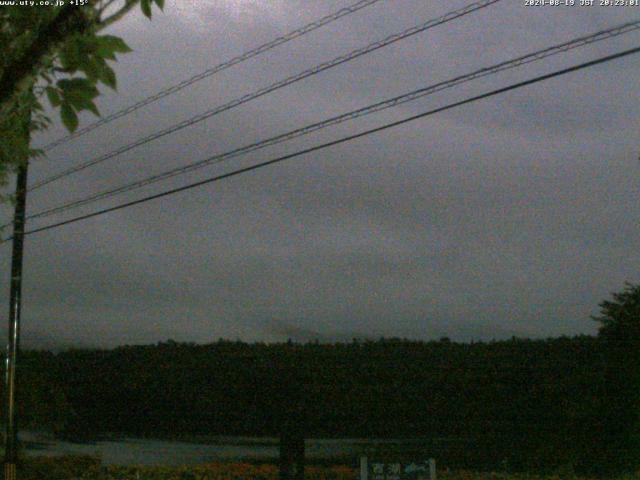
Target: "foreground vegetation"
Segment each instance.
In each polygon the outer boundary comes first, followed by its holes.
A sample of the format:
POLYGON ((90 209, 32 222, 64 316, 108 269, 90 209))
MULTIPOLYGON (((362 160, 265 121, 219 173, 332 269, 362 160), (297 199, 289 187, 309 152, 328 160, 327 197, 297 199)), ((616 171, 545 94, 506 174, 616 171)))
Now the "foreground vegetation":
POLYGON ((126 346, 111 350, 71 350, 61 353, 29 352, 20 365, 21 425, 50 430, 74 438, 108 432, 154 437, 213 435, 279 436, 284 430, 297 429, 300 437, 417 438, 416 446, 447 468, 549 473, 563 469, 590 475, 630 473, 640 468, 640 286, 630 286, 603 304, 599 335, 541 340, 515 339, 497 342, 461 344, 447 340, 423 342, 392 339, 341 344, 249 344, 225 341, 204 345, 168 342, 147 346, 126 346))
MULTIPOLYGON (((27 459, 22 465, 22 473, 21 478, 25 480, 40 480, 44 478, 51 480, 165 480, 269 480, 278 478, 278 467, 270 464, 231 463, 215 463, 191 466, 168 467, 162 466, 110 466, 102 467, 98 459, 91 457, 68 456, 52 458, 39 457, 27 459)), ((350 480, 356 478, 356 469, 345 466, 335 466, 327 467, 309 466, 307 470, 306 478, 321 480, 350 480)))
POLYGON ((492 470, 507 464, 510 470, 546 473, 568 463, 586 473, 597 460, 602 440, 601 411, 605 364, 601 345, 594 336, 545 340, 515 340, 487 343, 461 344, 448 341, 421 342, 393 340, 344 344, 287 344, 269 345, 222 341, 207 346, 167 342, 156 345, 123 347, 112 350, 73 350, 60 353, 32 352, 24 356, 21 373, 23 381, 21 426, 38 429, 47 427, 71 439, 89 438, 102 432, 118 432, 133 436, 164 438, 215 435, 278 436, 287 419, 302 427, 307 438, 339 437, 354 438, 417 438, 416 446, 429 451, 444 467, 492 470))
MULTIPOLYGON (((278 480, 278 470, 275 465, 267 464, 232 463, 215 463, 181 467, 117 466, 101 467, 99 459, 89 457, 70 457, 44 458, 31 458, 22 465, 21 478, 25 480, 40 480, 44 478, 52 480, 208 480, 278 480)), ((440 470, 438 474, 438 480, 588 480, 588 477, 579 477, 570 472, 559 472, 546 476, 497 472, 487 472, 483 473, 464 470, 440 470)), ((307 467, 305 477, 310 480, 358 480, 358 469, 352 466, 339 465, 326 467, 316 466, 307 467)), ((640 480, 640 472, 634 475, 628 475, 618 480, 640 480)))

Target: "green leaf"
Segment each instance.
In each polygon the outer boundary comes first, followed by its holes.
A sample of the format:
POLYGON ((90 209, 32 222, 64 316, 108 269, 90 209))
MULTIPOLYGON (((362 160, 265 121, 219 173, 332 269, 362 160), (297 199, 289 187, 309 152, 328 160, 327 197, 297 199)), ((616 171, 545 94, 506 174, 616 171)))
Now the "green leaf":
MULTIPOLYGON (((112 36, 106 36, 102 37, 94 37, 95 44, 95 48, 93 52, 95 57, 105 59, 116 61, 115 51, 113 43, 109 38, 112 36)), ((124 47, 129 48, 125 43, 124 47)), ((117 38, 116 36, 111 38, 117 38)), ((123 47, 121 44, 120 47, 123 47)))
POLYGON ((50 103, 52 107, 56 107, 60 106, 61 102, 61 101, 58 89, 54 87, 48 86, 45 90, 50 103))
POLYGON ((87 101, 85 105, 84 103, 83 109, 85 109, 91 111, 94 115, 99 116, 100 116, 100 113, 97 107, 93 101, 87 101))
POLYGON ((104 35, 96 37, 98 44, 98 49, 102 48, 110 50, 111 52, 122 53, 127 53, 133 50, 120 38, 115 36, 109 35, 104 35))
POLYGON ((86 108, 87 103, 92 101, 91 97, 86 96, 80 91, 73 91, 69 92, 65 92, 64 97, 64 103, 67 103, 74 107, 74 109, 79 110, 86 108))
POLYGON ((88 60, 81 65, 80 70, 82 70, 90 81, 95 82, 99 79, 100 75, 100 71, 101 67, 98 62, 95 61, 95 58, 91 58, 93 59, 88 60))
POLYGON ((76 78, 58 80, 57 85, 63 92, 63 96, 74 95, 80 95, 86 98, 92 99, 99 95, 99 91, 95 86, 95 82, 90 81, 89 79, 76 77, 76 78))
POLYGON ((146 17, 151 18, 152 14, 151 7, 151 0, 141 0, 141 9, 143 13, 146 17))
POLYGON ((118 89, 117 88, 117 81, 115 73, 112 68, 106 65, 101 70, 99 79, 106 85, 114 90, 118 89))
POLYGON ((155 0, 156 5, 162 10, 164 9, 165 0, 155 0))
POLYGON ((73 133, 76 129, 78 125, 78 120, 76 112, 72 108, 69 104, 63 103, 60 110, 63 123, 68 130, 73 133))
POLYGON ((95 53, 97 58, 105 59, 113 61, 118 61, 114 52, 110 47, 100 46, 96 51, 95 53))
POLYGON ((67 105, 76 111, 84 110, 88 110, 99 116, 99 113, 92 99, 99 95, 99 90, 95 87, 95 82, 85 78, 73 78, 58 81, 58 85, 61 89, 63 100, 63 105, 67 105))
POLYGON ((103 58, 95 57, 85 65, 84 71, 90 81, 95 84, 100 81, 116 91, 116 74, 103 58))
POLYGON ((80 50, 78 42, 72 41, 74 39, 70 39, 70 41, 65 42, 64 47, 60 51, 59 56, 60 62, 64 70, 68 70, 72 73, 76 71, 80 62, 80 50))
POLYGON ((74 91, 70 92, 67 92, 64 97, 65 102, 73 107, 77 111, 88 110, 98 116, 100 115, 91 97, 87 96, 80 91, 74 91))

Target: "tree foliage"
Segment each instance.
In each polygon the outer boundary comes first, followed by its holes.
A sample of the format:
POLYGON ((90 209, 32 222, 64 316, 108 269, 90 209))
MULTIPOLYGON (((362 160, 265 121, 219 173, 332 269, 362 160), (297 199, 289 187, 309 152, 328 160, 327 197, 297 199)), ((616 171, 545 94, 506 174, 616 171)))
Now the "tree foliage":
POLYGON ((600 323, 599 335, 611 342, 619 343, 625 345, 633 344, 638 345, 640 341, 640 285, 635 285, 628 282, 622 291, 617 293, 612 293, 612 300, 606 300, 600 303, 601 311, 601 315, 593 318, 600 323))
POLYGON ((9 175, 19 164, 40 153, 30 148, 28 136, 24 135, 24 122, 28 122, 30 132, 46 129, 51 120, 45 115, 41 100, 45 95, 52 107, 58 110, 63 123, 70 132, 78 127, 78 112, 85 110, 100 115, 94 101, 99 94, 99 83, 115 90, 116 76, 109 62, 116 62, 116 55, 131 51, 122 39, 111 35, 103 35, 98 33, 120 19, 139 4, 146 17, 152 17, 152 3, 163 9, 164 0, 93 0, 80 6, 68 1, 61 7, 41 6, 0 6, 0 127, 0 187, 6 185, 9 175))
MULTIPOLYGON (((36 423, 47 422, 70 434, 109 432, 159 436, 202 435, 277 435, 285 424, 293 419, 303 428, 306 437, 362 437, 413 438, 444 466, 479 469, 604 474, 637 471, 640 458, 640 286, 629 285, 601 304, 599 336, 538 340, 516 339, 498 342, 462 344, 445 339, 429 342, 400 340, 358 341, 348 344, 289 343, 272 345, 222 341, 206 345, 166 342, 148 346, 126 346, 111 350, 73 350, 54 355, 41 353, 32 357, 33 373, 27 391, 55 385, 46 395, 56 393, 59 406, 35 416, 41 405, 25 406, 36 423), (56 413, 60 408, 68 409, 68 415, 56 413), (38 379, 46 372, 47 382, 38 379)), ((41 398, 42 394, 31 393, 31 398, 41 398)))
POLYGON ((109 350, 71 350, 54 355, 42 353, 29 355, 30 384, 22 387, 25 392, 51 385, 58 396, 58 407, 36 399, 52 395, 52 391, 28 394, 35 403, 23 406, 33 423, 55 424, 70 436, 112 432, 161 437, 200 435, 253 435, 276 436, 288 420, 303 426, 306 437, 360 437, 419 438, 415 445, 436 457, 442 466, 488 469, 503 468, 505 464, 515 470, 550 471, 567 465, 586 471, 594 468, 592 454, 601 441, 593 427, 598 423, 598 393, 601 389, 603 366, 596 337, 580 337, 543 340, 517 340, 485 343, 425 342, 397 340, 364 341, 347 344, 252 344, 224 341, 203 345, 168 342, 147 346, 130 346, 109 350), (55 412, 67 407, 69 416, 55 412), (46 374, 48 381, 37 380, 46 374), (69 419, 60 425, 60 417, 69 419))
POLYGON ((601 315, 593 318, 600 323, 599 336, 602 343, 606 367, 601 411, 603 420, 602 441, 603 462, 612 470, 633 470, 640 467, 640 286, 627 283, 622 291, 612 294, 612 299, 600 303, 601 315))

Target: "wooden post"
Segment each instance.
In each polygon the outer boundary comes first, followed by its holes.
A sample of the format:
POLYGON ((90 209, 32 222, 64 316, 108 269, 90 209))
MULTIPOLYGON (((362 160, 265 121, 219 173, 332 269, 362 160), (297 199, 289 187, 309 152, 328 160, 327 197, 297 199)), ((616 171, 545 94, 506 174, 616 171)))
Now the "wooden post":
POLYGON ((280 480, 304 480, 305 462, 305 442, 306 424, 302 380, 296 372, 298 364, 294 355, 289 361, 283 374, 282 396, 280 404, 281 415, 280 426, 280 480))
POLYGON ((297 426, 285 423, 285 424, 280 436, 280 447, 279 460, 280 466, 280 480, 304 480, 305 460, 305 449, 304 436, 301 429, 297 426))
POLYGON ((368 480, 368 460, 366 456, 361 456, 360 459, 360 480, 368 480))
POLYGON ((436 464, 435 459, 431 458, 429 460, 429 468, 430 480, 437 480, 436 477, 436 464))

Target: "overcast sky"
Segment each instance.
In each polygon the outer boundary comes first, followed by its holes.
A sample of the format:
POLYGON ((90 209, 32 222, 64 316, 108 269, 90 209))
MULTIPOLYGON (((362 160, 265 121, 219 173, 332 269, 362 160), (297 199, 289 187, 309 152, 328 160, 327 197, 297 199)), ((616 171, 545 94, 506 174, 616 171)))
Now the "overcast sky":
MULTIPOLYGON (((323 341, 390 336, 429 339, 445 336, 458 340, 593 334, 598 304, 629 281, 640 282, 639 123, 640 56, 633 56, 468 105, 228 180, 31 236, 26 241, 23 329, 26 344, 105 346, 174 340, 208 342, 220 338, 273 341, 318 339, 323 341)), ((368 104, 639 17, 640 7, 525 7, 523 0, 507 0, 367 55, 33 192, 27 203, 32 212, 237 147, 368 104)), ((105 115, 353 2, 348 0, 174 0, 149 21, 136 11, 112 29, 135 49, 117 62, 118 93, 106 90, 97 103, 105 115)), ((385 0, 226 71, 51 151, 48 159, 33 162, 29 178, 32 182, 368 43, 463 6, 470 1, 385 0)), ((640 33, 633 33, 478 81, 135 192, 30 224, 36 227, 334 139, 550 71, 639 45, 640 33)), ((5 324, 11 248, 2 247, 0 278, 5 324)), ((34 143, 43 144, 65 133, 56 116, 55 125, 34 143)), ((81 115, 81 126, 94 121, 91 114, 81 115)))

